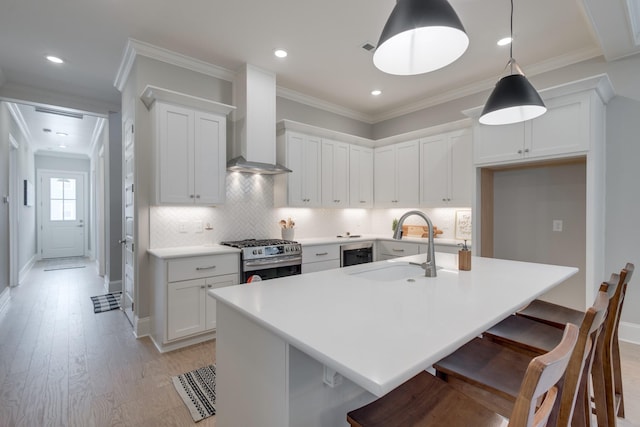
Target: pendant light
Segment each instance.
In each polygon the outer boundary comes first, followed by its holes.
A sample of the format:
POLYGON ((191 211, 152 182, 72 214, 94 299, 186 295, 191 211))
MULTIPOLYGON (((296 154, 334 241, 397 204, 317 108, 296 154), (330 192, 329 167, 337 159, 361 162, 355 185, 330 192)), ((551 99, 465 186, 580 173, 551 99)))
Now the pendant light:
POLYGON ((447 0, 398 0, 383 29, 373 59, 374 65, 383 72, 396 75, 415 75, 437 70, 455 61, 465 52, 469 44, 469 39, 461 22, 454 10, 447 0))
POLYGON ((545 113, 547 109, 539 94, 527 79, 513 57, 513 0, 511 0, 510 28, 512 41, 510 47, 510 58, 505 68, 509 70, 509 75, 501 78, 497 83, 486 103, 479 119, 480 123, 488 125, 502 125, 520 122, 532 119, 545 113))

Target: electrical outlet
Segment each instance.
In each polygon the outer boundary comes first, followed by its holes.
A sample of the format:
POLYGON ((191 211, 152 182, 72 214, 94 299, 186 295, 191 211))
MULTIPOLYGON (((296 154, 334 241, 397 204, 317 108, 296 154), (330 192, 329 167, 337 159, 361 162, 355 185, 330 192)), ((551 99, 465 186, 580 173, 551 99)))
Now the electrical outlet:
POLYGON ((178 226, 178 231, 181 233, 187 233, 187 222, 185 221, 179 221, 178 226))
POLYGON ((203 221, 199 220, 195 221, 194 222, 194 232, 197 233, 203 233, 203 221))
POLYGON ((563 221, 561 220, 553 220, 553 226, 552 230, 555 232, 562 232, 563 228, 563 221))

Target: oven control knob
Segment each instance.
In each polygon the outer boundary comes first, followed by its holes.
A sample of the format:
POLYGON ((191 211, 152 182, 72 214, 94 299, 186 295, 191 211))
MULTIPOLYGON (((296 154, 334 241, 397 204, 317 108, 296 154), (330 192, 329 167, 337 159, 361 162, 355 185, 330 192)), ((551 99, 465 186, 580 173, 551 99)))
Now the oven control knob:
POLYGON ((254 249, 253 252, 254 255, 257 255, 258 254, 258 250, 256 249, 254 249))

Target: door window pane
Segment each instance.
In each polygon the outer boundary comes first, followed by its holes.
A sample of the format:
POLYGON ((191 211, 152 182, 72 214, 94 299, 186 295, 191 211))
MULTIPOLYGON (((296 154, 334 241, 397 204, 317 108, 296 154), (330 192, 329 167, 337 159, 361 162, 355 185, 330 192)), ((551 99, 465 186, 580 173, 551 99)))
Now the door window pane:
POLYGON ((50 221, 76 221, 76 180, 74 179, 50 178, 50 221))

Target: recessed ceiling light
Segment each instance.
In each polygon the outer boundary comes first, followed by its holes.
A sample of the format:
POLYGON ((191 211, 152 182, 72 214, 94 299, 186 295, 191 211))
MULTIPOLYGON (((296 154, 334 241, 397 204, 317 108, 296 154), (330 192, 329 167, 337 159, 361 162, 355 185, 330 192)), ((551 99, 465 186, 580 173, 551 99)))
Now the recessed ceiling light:
POLYGON ((371 91, 371 95, 376 96, 377 96, 381 95, 382 91, 376 89, 371 91))
POLYGON ((69 135, 68 134, 64 132, 56 132, 56 135, 63 136, 65 137, 69 135))
POLYGON ((61 143, 58 147, 63 149, 67 147, 66 145, 62 144, 61 143))
POLYGON ((274 51, 274 55, 279 58, 283 58, 287 57, 288 53, 286 50, 282 49, 277 49, 275 50, 274 51))
POLYGON ((499 46, 503 46, 508 45, 512 42, 512 38, 510 37, 506 37, 501 39, 497 42, 498 47, 499 46))
POLYGON ((47 58, 46 59, 51 62, 58 64, 61 64, 65 62, 60 58, 55 56, 49 55, 45 57, 47 58))

